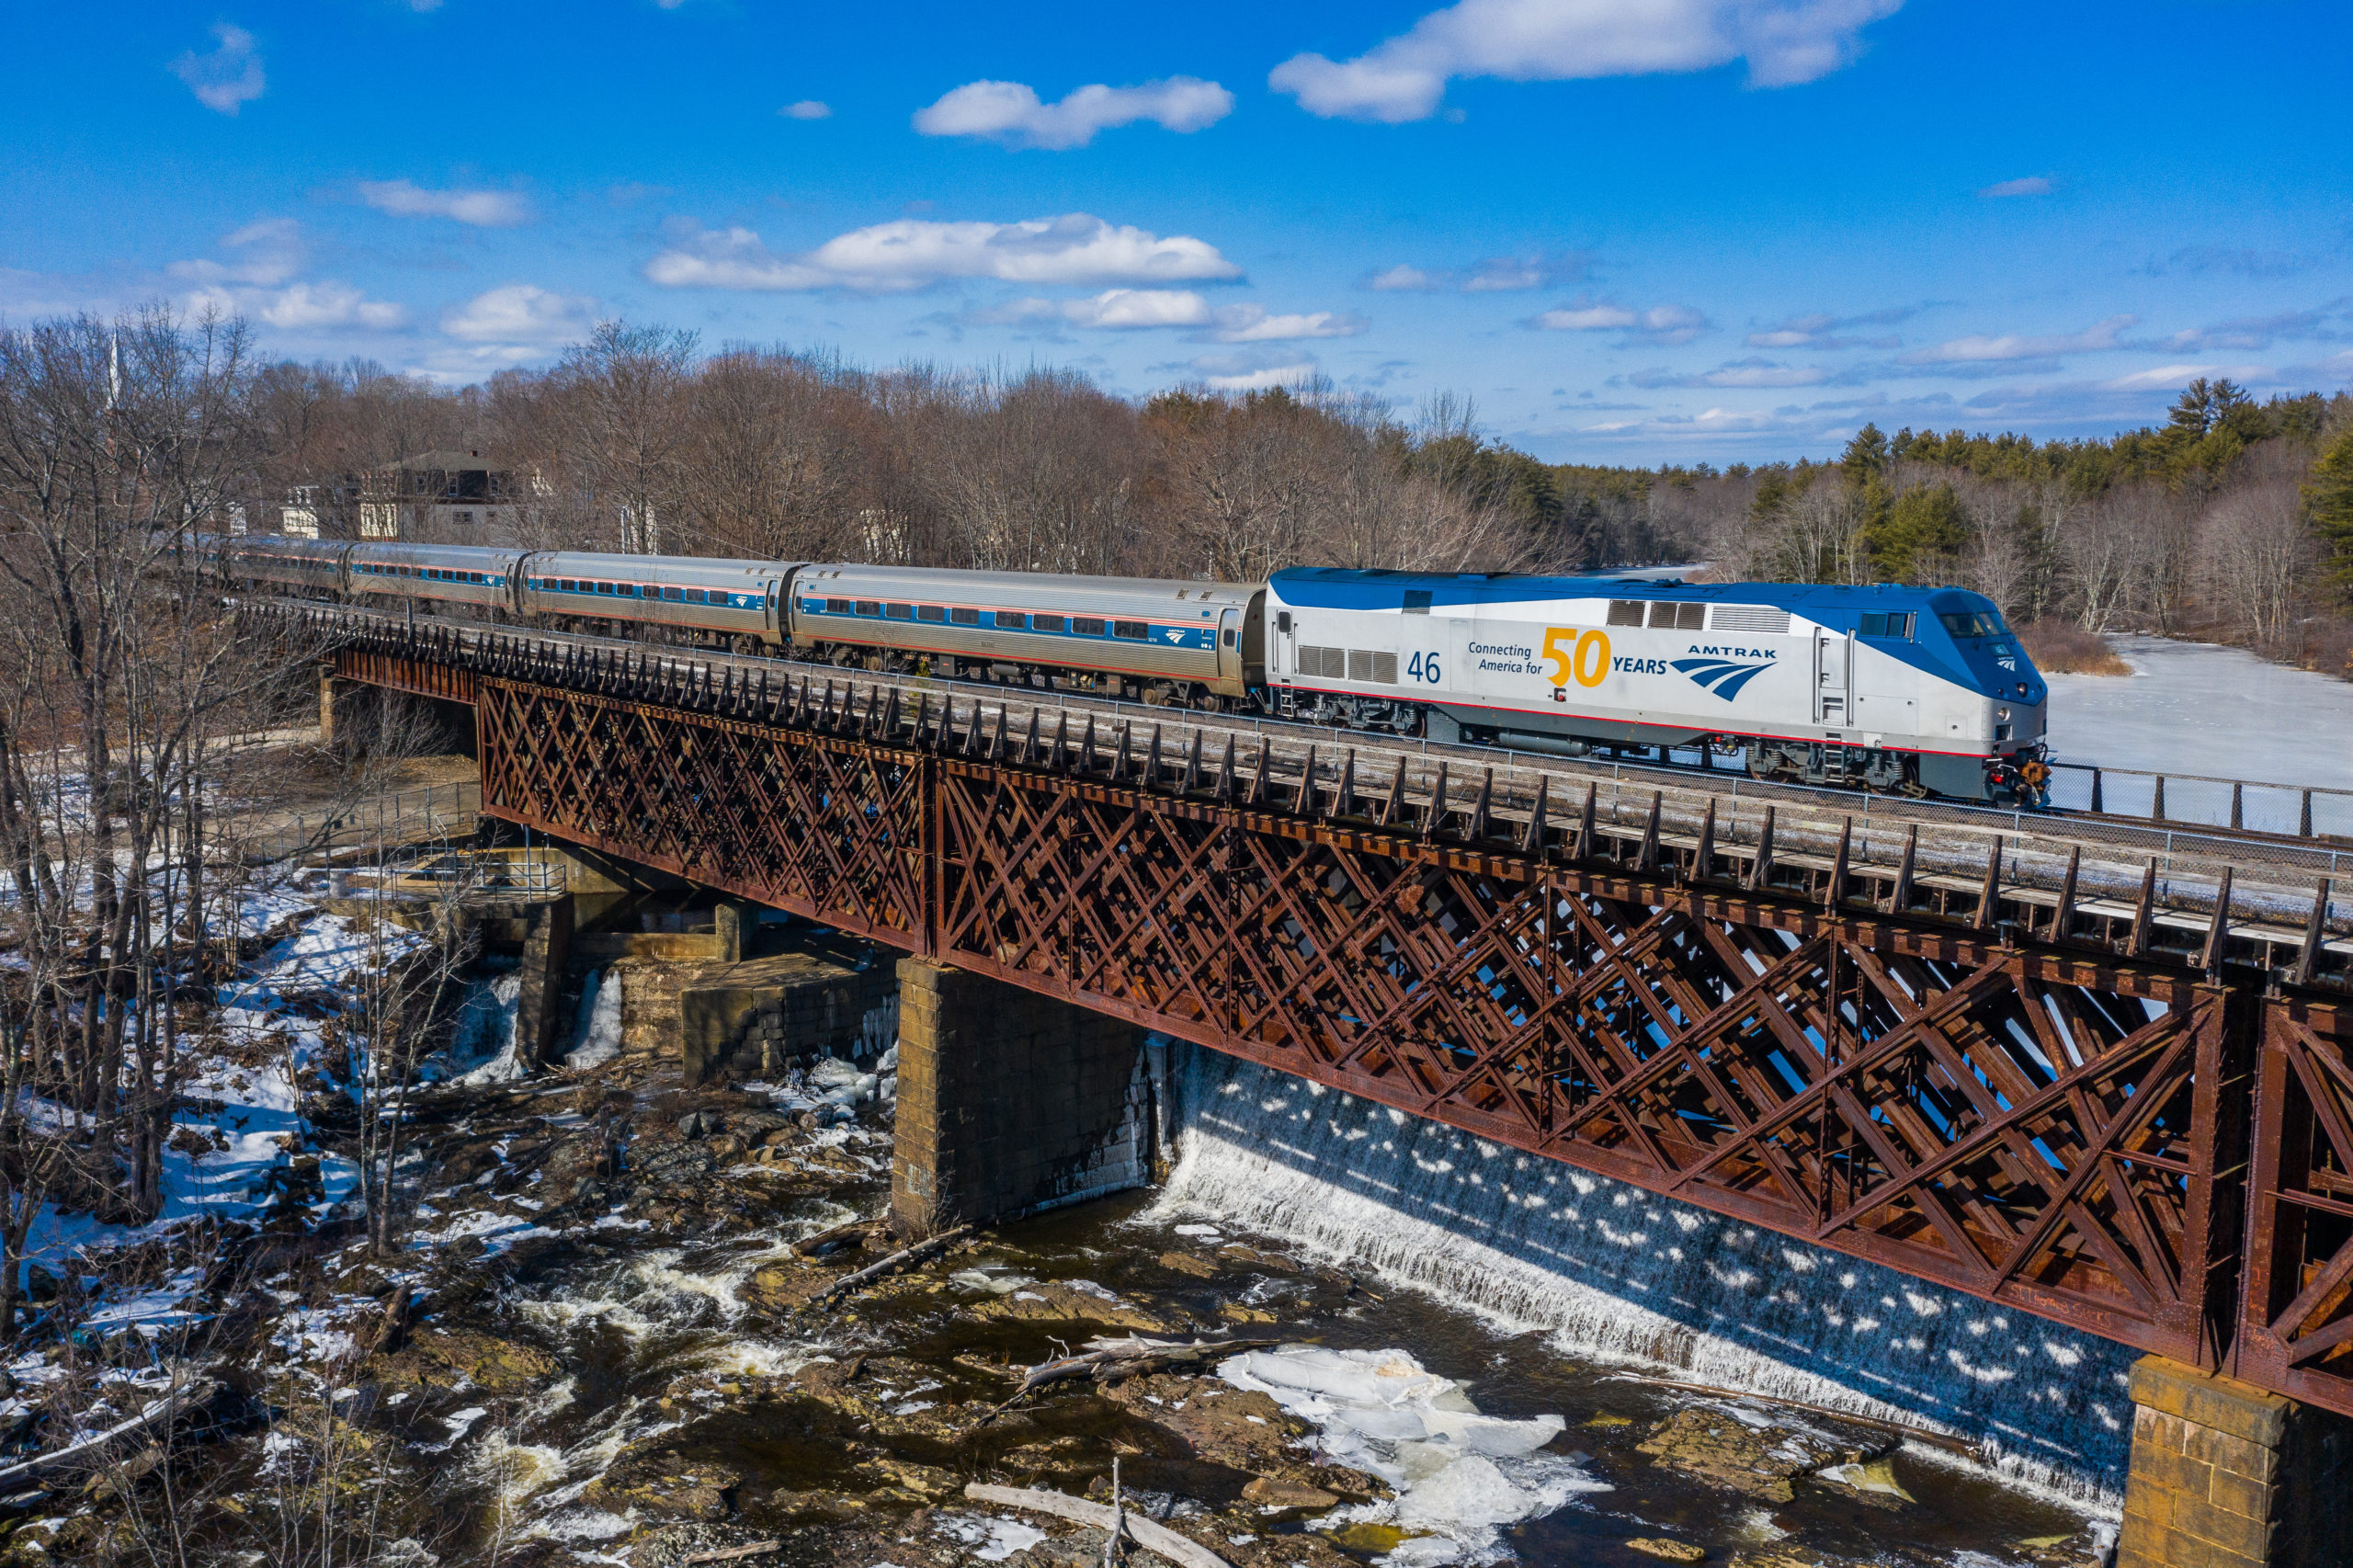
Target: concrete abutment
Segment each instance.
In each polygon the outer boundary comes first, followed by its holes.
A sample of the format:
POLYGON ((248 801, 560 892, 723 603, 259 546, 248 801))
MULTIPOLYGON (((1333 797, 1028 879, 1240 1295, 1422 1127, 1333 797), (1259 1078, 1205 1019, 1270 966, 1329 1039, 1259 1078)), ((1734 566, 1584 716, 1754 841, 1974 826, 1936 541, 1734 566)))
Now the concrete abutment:
POLYGON ((2117 1568, 2347 1568, 2353 1563, 2353 1420, 2157 1356, 2135 1363, 2131 1381, 2134 1425, 2117 1568))
POLYGON ((1153 1125, 1143 1031, 1136 1026, 974 973, 909 957, 897 964, 901 999, 892 1210, 901 1229, 919 1233, 964 1221, 981 1223, 1144 1185, 1151 1174, 1153 1125))

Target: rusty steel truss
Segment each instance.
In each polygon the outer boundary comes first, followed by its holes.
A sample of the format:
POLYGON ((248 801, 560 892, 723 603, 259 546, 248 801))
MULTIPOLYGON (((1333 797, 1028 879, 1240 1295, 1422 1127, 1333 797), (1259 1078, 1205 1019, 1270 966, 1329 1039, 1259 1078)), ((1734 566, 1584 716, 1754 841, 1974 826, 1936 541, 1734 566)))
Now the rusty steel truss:
MULTIPOLYGON (((658 666, 488 658, 472 672, 486 812, 547 833, 1930 1280, 2353 1413, 2353 1009, 2321 991, 2233 961, 2220 926, 2200 952, 2153 948, 2143 926, 2016 915, 2000 896, 1998 848, 1975 898, 1898 870, 1850 871, 1846 856, 1776 858, 1770 822, 1752 843, 1664 839, 1657 824, 1604 832, 1591 803, 1501 802, 1468 779, 1390 778, 1386 789, 1358 790, 1354 765, 1294 767, 1131 732, 1008 732, 1005 706, 818 694, 811 682, 697 683, 658 666)), ((378 653, 341 674, 442 697, 453 690, 432 659, 378 653)))

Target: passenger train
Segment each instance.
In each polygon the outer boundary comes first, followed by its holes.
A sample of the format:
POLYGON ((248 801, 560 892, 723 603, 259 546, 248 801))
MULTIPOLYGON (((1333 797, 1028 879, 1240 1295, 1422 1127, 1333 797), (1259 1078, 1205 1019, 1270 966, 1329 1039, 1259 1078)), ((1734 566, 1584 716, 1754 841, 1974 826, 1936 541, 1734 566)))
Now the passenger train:
POLYGON ((1699 749, 1745 763, 1759 778, 1976 801, 2040 804, 2045 781, 2046 684, 1989 599, 1955 588, 1820 585, 1300 568, 1237 584, 246 537, 208 545, 208 558, 232 582, 370 604, 469 605, 490 616, 591 631, 659 625, 686 639, 847 666, 1040 687, 1564 756, 1699 749))

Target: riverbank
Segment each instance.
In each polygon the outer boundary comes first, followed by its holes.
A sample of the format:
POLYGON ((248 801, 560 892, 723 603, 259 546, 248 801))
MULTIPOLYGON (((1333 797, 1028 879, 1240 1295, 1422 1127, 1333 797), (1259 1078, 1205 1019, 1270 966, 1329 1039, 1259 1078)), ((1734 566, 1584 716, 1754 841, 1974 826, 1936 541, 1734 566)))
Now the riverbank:
MULTIPOLYGON (((324 1518, 352 1562, 665 1567, 747 1547, 761 1565, 1073 1564, 1101 1560, 1101 1531, 965 1498, 973 1483, 1107 1497, 1116 1463, 1126 1503, 1240 1568, 1569 1562, 1636 1568, 1664 1543, 1741 1568, 2090 1562, 2101 1540, 2098 1514, 2011 1479, 1966 1418, 1921 1423, 1898 1385, 1843 1397, 1837 1358, 1776 1381, 1764 1340, 1819 1333, 1770 1305, 1822 1282, 1726 1227, 1692 1232, 1565 1169, 1538 1174, 1593 1199, 1578 1228, 1635 1241, 1603 1288, 1626 1319, 1690 1325, 1679 1302, 1713 1278, 1753 1337, 1720 1324, 1703 1355, 1567 1334, 1553 1313, 1594 1256, 1556 1246, 1547 1272, 1469 1199, 1494 1177, 1476 1142, 1418 1123, 1350 1160, 1351 1180, 1292 1157, 1315 1130, 1286 1122, 1316 1096, 1207 1053, 1186 1052, 1178 1170, 1167 1186, 980 1231, 904 1272, 841 1289, 900 1242, 847 1225, 886 1210, 893 1100, 888 1059, 690 1094, 648 1058, 627 1055, 551 1081, 438 1085, 417 1102, 415 1224, 396 1256, 376 1257, 331 1211, 280 1209, 224 1249, 217 1280, 186 1279, 171 1309, 202 1328, 176 1337, 65 1338, 21 1361, 97 1388, 137 1358, 199 1369, 221 1390, 163 1458, 121 1457, 95 1482, 119 1505, 93 1510, 70 1493, 21 1513, 7 1549, 18 1562, 97 1560, 167 1542, 188 1562, 226 1562, 262 1534, 304 1539, 324 1518), (1207 1363, 1105 1383, 1076 1378, 1017 1400, 1023 1370, 1096 1341, 1135 1338, 1231 1346, 1207 1363), (1451 1215, 1453 1274, 1430 1278, 1408 1255, 1451 1215), (1351 1222, 1368 1244, 1350 1251, 1307 1233, 1305 1211, 1351 1222), (1290 1173, 1239 1192, 1236 1144, 1290 1173), (1516 1263, 1474 1278, 1466 1247, 1516 1263), (1652 1256, 1665 1237, 1690 1260, 1679 1273, 1652 1256), (1515 1281, 1521 1311, 1499 1311, 1496 1280, 1515 1281)), ((1816 1298, 1861 1346, 1895 1335, 1888 1372, 1927 1387, 1946 1347, 1902 1356, 1944 1308, 1856 1275, 1816 1298)), ((2022 1323, 2051 1346, 2030 1381, 2077 1389, 2097 1382, 2063 1369, 2072 1337, 2022 1323)), ((2038 1394, 2011 1392, 2025 1432, 2038 1394)))

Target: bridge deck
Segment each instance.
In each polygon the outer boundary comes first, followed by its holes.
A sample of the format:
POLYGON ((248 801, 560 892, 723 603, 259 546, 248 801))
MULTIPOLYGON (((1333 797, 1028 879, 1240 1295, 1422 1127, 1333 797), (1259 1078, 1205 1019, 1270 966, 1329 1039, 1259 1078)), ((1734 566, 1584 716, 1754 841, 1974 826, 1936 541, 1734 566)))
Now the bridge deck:
POLYGON ((1014 690, 954 687, 792 665, 334 612, 301 617, 349 677, 475 703, 487 811, 901 948, 1115 1015, 1495 1140, 2353 1413, 2353 1028, 2345 907, 2325 898, 2328 850, 2213 836, 2160 846, 2119 825, 1762 790, 1745 780, 1630 778, 1598 768, 1014 690))

